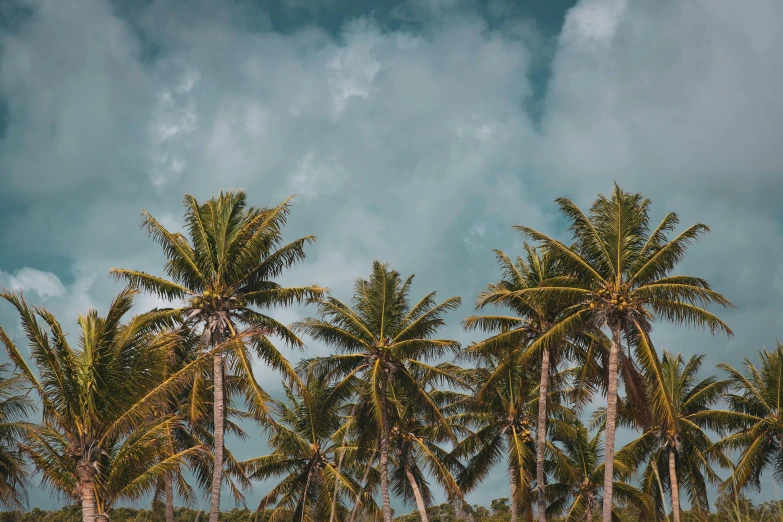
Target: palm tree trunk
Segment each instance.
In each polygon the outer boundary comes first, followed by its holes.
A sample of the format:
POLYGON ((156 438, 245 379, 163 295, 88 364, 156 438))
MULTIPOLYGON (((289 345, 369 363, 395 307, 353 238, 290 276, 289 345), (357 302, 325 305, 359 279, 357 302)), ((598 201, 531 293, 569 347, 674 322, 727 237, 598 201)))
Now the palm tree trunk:
MULTIPOLYGON (((362 480, 362 486, 359 493, 362 493, 366 487, 369 479, 369 475, 372 469, 372 464, 374 460, 375 454, 374 450, 370 455, 366 465, 362 480)), ((349 520, 349 522, 354 522, 354 521, 359 510, 360 504, 359 498, 357 498, 349 520)))
POLYGON ((382 502, 383 522, 392 522, 392 518, 389 492, 388 469, 389 444, 388 421, 388 415, 386 405, 386 382, 385 378, 381 384, 381 422, 380 445, 380 453, 379 462, 382 502))
POLYGON ((513 466, 509 466, 509 472, 510 494, 511 495, 510 502, 511 522, 518 522, 517 505, 517 492, 516 473, 513 466))
POLYGON ((94 480, 95 470, 90 462, 81 462, 77 468, 79 479, 79 491, 81 500, 82 522, 96 522, 97 516, 96 503, 94 485, 94 480))
POLYGON ((602 518, 603 522, 611 522, 613 502, 612 496, 613 492, 613 472, 617 410, 618 364, 620 336, 620 331, 618 327, 614 327, 612 333, 612 340, 609 358, 609 364, 607 408, 605 439, 605 468, 602 518))
POLYGON ((166 474, 164 477, 165 503, 165 522, 174 522, 174 498, 172 478, 171 474, 166 474))
POLYGON ((223 378, 223 357, 221 353, 216 353, 213 358, 213 362, 214 368, 213 372, 214 392, 213 397, 214 407, 213 411, 214 419, 214 465, 212 482, 211 487, 209 522, 218 522, 220 506, 220 496, 223 476, 224 424, 224 401, 223 378))
POLYGON ((406 469, 406 475, 408 479, 410 485, 413 491, 419 513, 420 514, 421 522, 428 522, 428 518, 426 512, 426 507, 420 490, 414 476, 410 470, 411 469, 406 469))
POLYGON ((537 444, 536 467, 537 495, 537 517, 539 522, 546 522, 546 503, 544 491, 545 477, 544 462, 545 458, 546 444, 547 404, 547 393, 549 373, 549 349, 544 349, 542 356, 542 361, 540 381, 539 402, 539 406, 537 426, 537 444))
POLYGON ((593 522, 592 505, 588 504, 585 514, 586 516, 586 522, 593 522))
POLYGON ((669 464, 670 484, 671 490, 672 510, 673 522, 680 522, 680 510, 679 489, 676 471, 675 454, 673 448, 669 448, 669 464))

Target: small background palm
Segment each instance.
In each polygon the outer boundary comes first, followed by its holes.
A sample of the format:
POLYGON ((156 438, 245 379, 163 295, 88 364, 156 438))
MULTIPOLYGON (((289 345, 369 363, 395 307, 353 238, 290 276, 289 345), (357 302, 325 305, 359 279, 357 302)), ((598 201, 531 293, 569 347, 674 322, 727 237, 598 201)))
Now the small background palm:
MULTIPOLYGON (((460 423, 473 431, 460 442, 452 457, 467 460, 464 470, 459 474, 458 482, 464 493, 470 492, 487 476, 494 466, 505 461, 511 493, 511 520, 516 522, 519 515, 532 516, 536 462, 535 440, 532 435, 537 422, 539 369, 534 365, 526 364, 520 354, 526 347, 510 344, 478 344, 469 346, 462 355, 477 362, 473 378, 475 399, 469 403, 460 423)), ((563 417, 571 414, 560 402, 558 390, 564 389, 560 374, 550 380, 549 409, 551 417, 563 417)))
POLYGON ((391 431, 392 465, 391 477, 393 490, 397 497, 416 505, 422 522, 428 522, 426 510, 433 505, 433 496, 427 477, 433 478, 446 493, 447 497, 462 503, 462 494, 450 468, 457 468, 452 464, 448 453, 442 446, 453 442, 455 434, 464 434, 468 432, 460 426, 461 414, 469 397, 460 393, 432 390, 428 392, 434 402, 440 409, 445 422, 438 421, 434 422, 421 409, 416 400, 411 400, 403 394, 394 394, 394 416, 391 420, 393 424, 391 431))
MULTIPOLYGON (((591 437, 588 430, 580 421, 574 419, 571 424, 559 423, 555 426, 554 442, 547 445, 553 463, 555 482, 547 486, 547 496, 552 500, 546 515, 551 518, 559 514, 564 514, 565 522, 574 522, 584 520, 592 522, 594 515, 600 511, 602 496, 604 472, 603 443, 604 421, 600 423, 591 437)), ((625 481, 633 476, 635 468, 627 464, 619 455, 615 465, 615 478, 614 483, 615 499, 622 503, 635 506, 646 516, 651 515, 651 504, 648 496, 637 488, 625 481)), ((612 512, 614 520, 621 520, 616 512, 612 512)))
POLYGON ((745 371, 741 372, 727 364, 717 365, 729 375, 731 392, 726 395, 729 409, 715 412, 709 417, 711 427, 727 436, 717 444, 720 449, 727 451, 739 451, 740 455, 732 475, 725 483, 725 488, 733 495, 748 487, 761 491, 761 475, 766 470, 771 470, 778 484, 783 484, 783 347, 779 344, 775 350, 758 352, 761 362, 759 368, 745 358, 745 371))
POLYGON ((317 307, 318 317, 304 319, 294 325, 295 331, 301 332, 341 352, 333 356, 313 359, 304 362, 303 369, 316 375, 353 380, 359 376, 365 383, 359 387, 360 399, 372 412, 379 429, 379 469, 384 522, 391 522, 391 510, 388 473, 390 422, 390 396, 391 388, 417 402, 426 416, 450 429, 437 406, 427 394, 427 385, 435 379, 456 386, 465 384, 453 373, 453 364, 430 365, 428 361, 436 360, 459 349, 459 343, 452 340, 441 340, 432 338, 445 323, 443 316, 460 305, 460 298, 453 297, 439 304, 435 300, 435 292, 429 293, 411 307, 409 297, 413 276, 404 279, 386 264, 375 261, 369 279, 358 279, 355 283, 351 307, 331 296, 309 300, 317 307))
POLYGON ((618 457, 635 468, 642 468, 641 487, 654 502, 659 515, 663 515, 671 509, 674 522, 680 522, 680 490, 684 490, 690 503, 692 512, 707 514, 709 510, 708 495, 708 484, 719 484, 721 480, 713 469, 713 465, 730 466, 730 461, 719 451, 714 448, 709 436, 704 430, 710 423, 709 419, 716 414, 710 407, 720 402, 729 382, 717 380, 714 376, 698 381, 698 374, 702 364, 703 356, 693 356, 686 361, 680 356, 665 351, 661 361, 662 381, 649 380, 647 395, 652 403, 652 417, 648 426, 643 427, 643 434, 618 451, 618 457), (671 505, 666 507, 664 499, 667 491, 672 499, 671 505))
POLYGON ((337 511, 340 520, 345 520, 348 513, 343 501, 350 500, 358 494, 360 486, 349 471, 358 468, 354 466, 347 466, 338 471, 337 464, 332 458, 342 441, 340 407, 353 392, 352 386, 343 384, 333 385, 322 379, 309 378, 299 397, 289 386, 285 389, 288 401, 274 403, 275 417, 270 445, 274 449, 272 454, 245 461, 241 464, 251 479, 262 480, 283 477, 260 502, 258 511, 274 506, 270 514, 269 522, 321 522, 329 519, 332 508, 333 492, 338 481, 342 486, 336 500, 339 504, 337 511))

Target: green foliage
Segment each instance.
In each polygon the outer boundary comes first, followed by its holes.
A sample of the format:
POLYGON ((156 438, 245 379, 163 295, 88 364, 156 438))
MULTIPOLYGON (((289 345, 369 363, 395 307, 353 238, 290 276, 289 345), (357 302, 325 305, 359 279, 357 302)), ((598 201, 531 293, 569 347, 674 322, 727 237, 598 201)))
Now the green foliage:
POLYGON ((0 296, 15 306, 21 317, 37 373, 37 377, 10 338, 0 328, 0 337, 21 378, 36 392, 43 405, 43 424, 29 431, 23 450, 43 476, 43 484, 68 497, 79 498, 79 488, 87 484, 94 491, 97 514, 105 512, 119 499, 138 500, 153 490, 159 477, 178 466, 185 458, 203 448, 189 448, 179 453, 161 453, 160 448, 168 446, 169 433, 179 421, 175 416, 155 415, 160 399, 174 387, 161 386, 164 356, 178 340, 177 336, 168 333, 156 334, 151 326, 156 318, 154 314, 134 317, 124 324, 123 319, 133 306, 134 290, 126 289, 114 300, 105 318, 92 309, 79 319, 79 349, 70 345, 57 319, 43 307, 30 307, 19 293, 1 292, 0 296))
MULTIPOLYGON (((498 249, 495 253, 503 275, 478 295, 476 310, 497 306, 498 312, 466 318, 463 327, 489 335, 462 350, 459 341, 437 338, 460 297, 437 301, 435 291, 411 301, 412 279, 376 260, 368 278, 357 278, 350 301, 342 302, 316 285, 286 288, 276 282, 283 272, 304 259, 311 235, 286 244, 281 233, 290 212, 290 199, 273 208, 248 207, 244 191, 223 192, 203 203, 185 195, 185 234, 169 231, 145 211, 142 225, 166 255, 165 278, 122 268, 111 273, 129 284, 102 318, 94 309, 79 319, 78 345, 71 345, 58 320, 44 308, 29 306, 20 293, 0 292, 17 310, 32 353, 27 360, 2 328, 0 338, 16 370, 11 378, 0 377, 0 504, 15 508, 24 505, 26 479, 24 455, 42 475, 44 485, 84 506, 94 483, 97 516, 117 522, 159 522, 166 516, 163 487, 189 502, 198 498, 183 472, 188 467, 202 490, 212 489, 210 514, 177 507, 172 522, 220 521, 229 522, 367 522, 391 518, 391 497, 420 508, 396 518, 397 522, 505 522, 531 519, 546 504, 547 521, 571 522, 599 515, 602 502, 620 520, 665 521, 673 491, 682 491, 694 510, 682 512, 682 520, 731 522, 783 520, 783 507, 774 502, 755 507, 741 492, 761 488, 762 472, 779 481, 783 478, 783 348, 761 352, 758 368, 746 360, 743 372, 721 364, 729 379, 698 379, 702 357, 659 356, 652 341, 653 324, 660 320, 732 334, 710 307, 733 305, 701 278, 672 274, 690 244, 709 230, 700 222, 675 235, 678 217, 670 213, 656 226, 649 221, 649 200, 615 186, 610 196, 599 195, 586 213, 564 198, 556 200, 574 235, 570 246, 527 227, 515 227, 536 245, 524 244, 525 255, 514 260, 498 249), (255 419, 268 435, 271 454, 239 463, 223 444, 223 431, 244 437, 236 419, 255 419), (276 481, 256 512, 240 508, 218 514, 220 484, 241 501, 252 481, 276 481), (464 497, 498 467, 507 472, 509 496, 492 500, 489 507, 464 505, 464 497), (276 337, 289 347, 303 348, 302 333, 336 353, 307 359, 295 370, 271 339, 276 337), (254 357, 281 374, 287 400, 275 402, 254 378, 254 357), (288 327, 266 314, 270 308, 306 302, 316 313, 288 327), (172 308, 156 309, 125 321, 139 289, 171 301, 172 308), (590 429, 578 420, 583 406, 605 391, 608 407, 598 411, 590 429), (618 423, 642 433, 612 458, 614 431, 618 423), (39 427, 22 422, 30 412, 29 393, 39 397, 43 422, 39 427), (709 515, 706 484, 718 484, 721 495, 709 515), (152 510, 114 506, 152 497, 152 510), (712 466, 733 467, 733 475, 724 483, 712 466), (435 507, 436 485, 450 501, 435 507), (716 431, 725 438, 713 445, 706 430, 716 431), (735 467, 726 456, 740 453, 735 467), (443 361, 452 355, 464 365, 443 361), (246 412, 234 406, 241 396, 246 412), (627 397, 616 396, 621 382, 627 397), (723 399, 726 409, 712 409, 723 399)), ((0 512, 0 522, 75 522, 84 514, 77 504, 57 511, 0 512)))
POLYGON ((33 413, 33 402, 25 394, 24 379, 19 375, 6 376, 8 365, 0 365, 0 504, 9 507, 23 507, 27 499, 26 491, 27 479, 27 472, 20 444, 34 427, 25 420, 33 413))

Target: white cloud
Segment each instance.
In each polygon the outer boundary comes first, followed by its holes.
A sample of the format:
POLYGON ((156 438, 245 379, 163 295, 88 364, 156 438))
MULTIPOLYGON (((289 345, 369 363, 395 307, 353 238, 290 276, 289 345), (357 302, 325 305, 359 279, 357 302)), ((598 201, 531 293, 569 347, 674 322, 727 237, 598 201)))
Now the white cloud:
POLYGON ((0 287, 7 287, 14 291, 33 292, 43 298, 63 296, 67 290, 57 275, 51 272, 38 270, 30 267, 22 267, 12 274, 4 272, 0 269, 0 287))
POLYGON ((583 0, 570 10, 566 19, 561 36, 561 41, 579 46, 587 46, 591 47, 600 44, 605 44, 611 40, 627 6, 627 0, 583 0))
MULTIPOLYGON (((335 36, 313 27, 281 33, 247 28, 240 15, 204 2, 185 4, 160 0, 137 12, 132 25, 101 0, 81 0, 69 4, 42 2, 22 32, 0 34, 0 92, 8 101, 10 123, 0 147, 5 204, 0 239, 9 252, 24 243, 31 267, 38 256, 74 264, 74 281, 50 303, 69 318, 93 303, 103 310, 120 286, 106 277, 110 265, 160 272, 164 262, 159 247, 137 228, 142 207, 176 230, 181 224, 183 192, 205 199, 224 188, 246 188, 252 204, 273 205, 294 191, 301 193, 285 231, 287 238, 318 235, 307 262, 285 276, 286 284, 326 284, 341 298, 348 298, 353 278, 366 275, 374 257, 389 261, 403 273, 417 273, 417 289, 461 296, 467 302, 498 275, 490 247, 518 253, 521 241, 509 225, 526 224, 562 237, 565 229, 552 198, 568 195, 584 206, 614 181, 652 197, 654 218, 669 210, 680 211, 684 225, 703 219, 714 232, 694 248, 682 270, 705 276, 742 308, 725 316, 738 335, 732 342, 670 327, 655 330, 668 349, 715 354, 735 363, 751 348, 774 343, 783 288, 762 275, 781 273, 777 261, 783 258, 780 199, 783 188, 783 105, 778 102, 783 82, 783 3, 759 0, 752 9, 735 0, 634 2, 619 0, 583 0, 570 10, 556 42, 538 127, 525 110, 533 90, 532 24, 492 27, 476 15, 455 13, 449 2, 418 2, 396 30, 367 19, 351 21, 335 36), (142 36, 162 56, 143 60, 142 36)), ((455 315, 444 334, 469 341, 455 315)))

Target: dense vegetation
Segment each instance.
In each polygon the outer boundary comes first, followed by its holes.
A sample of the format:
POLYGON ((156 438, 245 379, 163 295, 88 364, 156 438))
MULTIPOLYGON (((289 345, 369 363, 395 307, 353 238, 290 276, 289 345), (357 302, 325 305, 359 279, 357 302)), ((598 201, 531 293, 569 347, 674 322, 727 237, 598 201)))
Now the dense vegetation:
POLYGON ((1 517, 16 521, 198 520, 203 514, 174 504, 177 496, 190 506, 196 498, 210 498, 209 522, 256 520, 260 522, 410 522, 556 520, 780 520, 783 511, 774 503, 754 508, 743 494, 783 475, 783 346, 762 353, 739 370, 722 363, 715 376, 703 375, 702 357, 657 352, 653 327, 662 321, 733 335, 714 310, 733 306, 703 278, 675 273, 690 244, 710 230, 701 223, 677 232, 678 216, 671 212, 657 225, 649 221, 650 201, 616 187, 584 211, 567 199, 556 200, 573 235, 569 245, 525 226, 515 227, 527 241, 519 258, 496 249, 500 273, 475 299, 476 314, 463 319, 464 329, 484 336, 467 346, 439 336, 448 315, 462 304, 459 296, 438 300, 434 291, 414 297, 410 277, 377 260, 344 301, 317 284, 285 288, 277 282, 284 271, 302 260, 314 237, 282 241, 291 200, 269 209, 248 206, 244 192, 225 192, 203 203, 185 196, 185 234, 169 231, 145 211, 142 224, 167 257, 162 276, 129 269, 112 269, 111 275, 128 284, 101 317, 95 309, 80 317, 76 342, 46 308, 29 304, 21 294, 4 289, 0 295, 17 310, 31 353, 26 359, 5 329, 0 336, 13 365, 0 371, 0 504, 23 509, 31 472, 73 505, 56 512, 6 512, 1 517), (256 423, 271 452, 239 462, 226 445, 225 434, 249 437, 239 424, 256 423), (505 471, 509 494, 482 508, 464 501, 494 469, 505 471), (264 481, 271 488, 256 508, 219 512, 221 492, 231 493, 240 506, 252 481, 264 481), (256 361, 280 373, 286 397, 275 400, 259 384, 252 369, 256 361), (332 350, 331 355, 307 358, 293 367, 278 346, 305 348, 303 336, 332 350), (295 303, 307 304, 313 314, 287 327, 272 317, 271 310, 295 303), (172 304, 129 317, 136 294, 148 291, 172 304), (638 432, 626 447, 614 448, 619 425, 638 432), (415 510, 393 519, 393 497, 415 510), (150 512, 117 506, 153 498, 150 512), (42 416, 39 424, 27 422, 36 403, 42 416), (709 487, 718 488, 718 501, 710 506, 709 487), (434 506, 436 495, 444 495, 449 502, 434 506))

